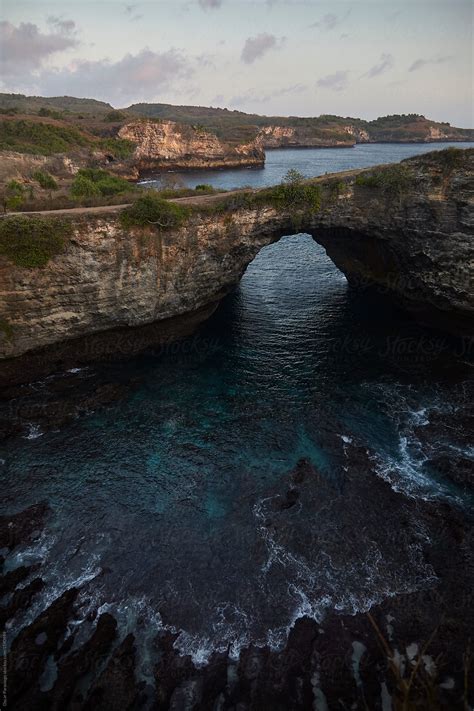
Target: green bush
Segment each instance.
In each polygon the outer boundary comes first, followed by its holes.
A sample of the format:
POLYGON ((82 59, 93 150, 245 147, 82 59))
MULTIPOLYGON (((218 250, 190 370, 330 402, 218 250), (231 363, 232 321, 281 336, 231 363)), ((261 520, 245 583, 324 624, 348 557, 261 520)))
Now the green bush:
POLYGON ((146 194, 138 198, 132 205, 128 207, 121 213, 120 218, 121 222, 124 227, 140 226, 147 226, 152 225, 162 229, 166 229, 180 226, 187 217, 190 211, 186 207, 164 200, 156 193, 150 191, 146 194))
POLYGON ((94 195, 110 196, 126 192, 130 192, 133 188, 127 180, 112 175, 103 169, 85 168, 80 169, 71 186, 71 194, 75 197, 90 197, 94 195))
POLYGON ((36 180, 43 189, 55 190, 58 189, 58 185, 56 181, 53 176, 44 171, 38 170, 32 174, 33 179, 36 180))
POLYGON ((358 175, 354 183, 358 186, 378 189, 387 194, 396 194, 400 195, 408 190, 413 181, 413 175, 407 166, 395 164, 371 173, 358 175))
POLYGON ((4 194, 4 208, 10 210, 17 210, 23 204, 25 197, 25 187, 19 182, 13 179, 6 184, 4 194))
POLYGON ((268 200, 273 206, 285 209, 290 209, 317 211, 321 205, 321 191, 319 185, 312 184, 304 181, 304 176, 298 171, 294 169, 290 169, 285 176, 281 184, 256 194, 257 199, 262 200, 268 200))
POLYGON ((199 184, 195 186, 195 191, 200 193, 209 194, 213 194, 215 191, 213 187, 211 185, 207 184, 199 184))
POLYGON ((38 155, 50 155, 58 153, 63 153, 83 147, 95 148, 109 153, 116 158, 121 159, 131 156, 135 148, 135 144, 129 140, 116 138, 107 138, 97 139, 84 133, 72 126, 64 126, 43 122, 37 122, 23 119, 15 120, 4 120, 0 121, 0 150, 9 150, 38 155))
POLYGON ((100 195, 100 192, 97 184, 89 178, 85 176, 81 175, 77 175, 72 183, 70 192, 72 196, 77 198, 86 197, 90 197, 100 195))
POLYGON ((0 254, 8 258, 17 266, 31 268, 44 266, 50 259, 63 251, 67 237, 71 234, 72 229, 70 223, 55 218, 40 216, 12 216, 4 218, 0 221, 0 254))
POLYGON ((63 115, 62 112, 47 108, 43 107, 38 111, 38 116, 44 117, 48 117, 56 119, 62 119, 63 115))
POLYGON ((102 139, 95 145, 103 150, 112 154, 115 158, 124 159, 130 157, 133 153, 136 147, 134 143, 128 139, 112 138, 102 139))
POLYGON ((0 124, 0 150, 12 150, 24 153, 47 155, 66 152, 69 150, 88 145, 89 141, 82 133, 73 127, 59 126, 46 123, 26 120, 3 120, 0 124))
POLYGON ((105 116, 103 120, 106 122, 117 122, 125 119, 126 115, 124 113, 115 110, 115 111, 108 112, 105 116))

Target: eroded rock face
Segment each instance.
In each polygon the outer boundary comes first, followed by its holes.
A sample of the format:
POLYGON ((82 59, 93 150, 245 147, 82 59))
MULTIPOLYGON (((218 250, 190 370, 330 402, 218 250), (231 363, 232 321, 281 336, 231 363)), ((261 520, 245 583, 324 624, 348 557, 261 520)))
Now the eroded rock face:
POLYGON ((332 135, 328 132, 311 130, 308 126, 296 127, 273 125, 275 126, 265 126, 259 132, 258 137, 264 147, 270 149, 274 148, 297 147, 350 147, 355 145, 356 141, 351 132, 345 126, 338 135, 332 135))
POLYGON ((170 121, 136 121, 127 124, 121 128, 118 134, 120 138, 129 140, 137 145, 132 160, 140 172, 159 169, 213 168, 251 166, 263 166, 265 157, 261 143, 256 140, 249 143, 232 146, 222 141, 214 134, 201 129, 183 125, 170 121))
MULTIPOLYGON (((120 351, 126 343, 140 338, 129 327, 160 328, 152 335, 159 340, 161 324, 168 338, 173 337, 173 322, 183 320, 181 336, 209 315, 221 298, 236 286, 246 268, 261 248, 285 235, 306 231, 325 247, 330 257, 356 287, 376 286, 399 301, 420 320, 463 336, 473 336, 474 296, 473 290, 474 252, 472 197, 474 151, 465 151, 462 165, 449 169, 427 156, 406 162, 412 177, 411 187, 399 193, 361 183, 360 176, 371 175, 371 171, 356 171, 315 179, 321 190, 321 208, 310 213, 264 205, 248 208, 236 195, 235 209, 200 211, 200 205, 211 206, 221 197, 199 198, 191 215, 180 228, 158 232, 154 227, 123 229, 118 212, 72 214, 74 233, 64 253, 50 260, 43 269, 16 268, 6 257, 0 257, 0 314, 9 327, 0 331, 0 356, 8 359, 48 346, 103 332, 117 334, 114 347, 120 351)), ((96 345, 90 342, 90 358, 97 354, 96 345)))

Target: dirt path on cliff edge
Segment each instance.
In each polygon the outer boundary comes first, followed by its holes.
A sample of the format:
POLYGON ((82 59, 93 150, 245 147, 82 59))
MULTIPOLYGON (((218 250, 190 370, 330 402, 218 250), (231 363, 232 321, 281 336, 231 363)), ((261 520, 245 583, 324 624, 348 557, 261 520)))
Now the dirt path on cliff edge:
MULTIPOLYGON (((67 208, 48 210, 22 211, 10 212, 0 215, 0 219, 7 216, 15 216, 40 214, 45 215, 52 214, 56 215, 67 214, 84 214, 109 213, 118 212, 130 206, 132 203, 125 204, 105 205, 100 206, 67 208)), ((180 204, 199 205, 211 204, 224 198, 242 193, 257 192, 267 189, 274 186, 267 186, 262 188, 256 189, 241 188, 236 190, 224 191, 213 195, 191 196, 179 198, 169 198, 170 202, 175 202, 180 204)), ((311 179, 307 182, 316 183, 320 183, 336 177, 340 178, 351 177, 368 170, 373 170, 383 166, 372 166, 369 168, 355 169, 333 173, 328 173, 311 179)))

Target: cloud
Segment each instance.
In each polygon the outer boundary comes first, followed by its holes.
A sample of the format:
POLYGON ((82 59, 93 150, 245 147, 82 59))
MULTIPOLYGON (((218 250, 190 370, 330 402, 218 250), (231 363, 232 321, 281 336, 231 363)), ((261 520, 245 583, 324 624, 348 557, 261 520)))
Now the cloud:
POLYGON ((310 25, 311 28, 319 28, 325 31, 329 31, 335 28, 339 25, 343 23, 349 16, 351 12, 350 8, 341 18, 333 13, 328 13, 319 20, 315 22, 310 25))
POLYGON ((296 84, 265 92, 260 89, 252 88, 242 94, 234 96, 229 100, 229 105, 234 106, 244 105, 250 103, 266 103, 273 99, 283 97, 281 96, 295 95, 303 93, 308 89, 307 85, 301 84, 296 84))
POLYGON ((432 64, 441 64, 452 60, 453 56, 443 56, 436 58, 426 59, 420 58, 414 61, 409 68, 409 72, 417 71, 427 65, 432 64))
POLYGON ((215 9, 219 8, 222 4, 222 0, 198 0, 199 4, 204 10, 215 9))
POLYGON ((59 33, 64 34, 70 34, 76 31, 76 23, 72 20, 65 20, 59 17, 55 16, 49 16, 47 19, 48 24, 55 28, 59 33))
POLYGON ((135 4, 133 5, 126 5, 125 8, 125 13, 129 18, 131 22, 137 21, 143 18, 143 14, 139 14, 135 12, 138 7, 139 6, 135 4))
POLYGON ((260 58, 267 52, 272 49, 280 49, 285 39, 286 38, 277 38, 274 34, 262 33, 254 37, 247 38, 241 54, 241 60, 248 64, 253 63, 256 59, 260 58))
POLYGON ((394 59, 392 55, 384 53, 380 56, 380 60, 374 65, 363 75, 364 77, 373 78, 382 74, 388 71, 393 68, 394 64, 394 59))
POLYGON ((335 28, 339 22, 339 18, 333 13, 328 13, 322 17, 322 19, 318 21, 311 24, 310 27, 317 27, 326 30, 330 30, 335 28))
POLYGON ((116 62, 106 59, 94 61, 82 60, 75 61, 68 67, 44 70, 35 77, 31 77, 23 82, 30 91, 33 90, 45 95, 60 95, 65 94, 82 97, 87 96, 99 97, 112 103, 122 104, 130 101, 151 100, 170 87, 176 92, 178 80, 187 80, 194 72, 193 62, 174 49, 163 52, 155 52, 149 49, 144 49, 136 54, 128 54, 116 62))
POLYGON ((52 32, 48 33, 41 32, 36 24, 28 23, 22 23, 16 26, 7 21, 0 21, 0 44, 2 49, 0 55, 0 75, 4 77, 23 75, 29 71, 39 69, 44 61, 55 54, 77 46, 79 43, 76 37, 72 34, 76 26, 71 20, 64 21, 57 18, 50 18, 49 23, 54 28, 52 32))
POLYGON ((347 87, 349 71, 347 70, 340 70, 321 78, 317 82, 317 86, 322 88, 329 89, 335 91, 341 91, 347 87))

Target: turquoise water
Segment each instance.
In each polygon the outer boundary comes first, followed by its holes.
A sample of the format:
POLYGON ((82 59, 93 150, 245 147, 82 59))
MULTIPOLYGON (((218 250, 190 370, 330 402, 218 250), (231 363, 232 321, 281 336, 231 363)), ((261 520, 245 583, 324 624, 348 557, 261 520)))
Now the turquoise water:
POLYGON ((128 393, 115 403, 45 433, 33 419, 21 437, 8 441, 1 454, 2 512, 17 510, 46 499, 53 514, 40 541, 9 558, 8 566, 41 558, 47 587, 26 616, 13 622, 16 630, 68 586, 81 585, 78 627, 86 637, 90 609, 112 610, 123 630, 134 630, 140 643, 143 676, 149 676, 153 634, 164 627, 180 631, 176 646, 203 664, 213 650, 230 648, 234 656, 249 641, 281 647, 294 620, 304 613, 319 619, 329 610, 352 612, 366 609, 389 595, 433 585, 433 571, 420 552, 424 531, 406 502, 418 499, 448 500, 463 508, 471 504, 464 491, 439 475, 427 462, 436 453, 474 455, 452 424, 472 399, 472 362, 462 346, 418 326, 368 292, 354 293, 320 246, 307 235, 293 235, 263 249, 249 267, 238 289, 224 300, 212 318, 193 337, 162 352, 149 352, 125 362, 94 365, 76 372, 59 373, 35 386, 45 397, 52 381, 65 380, 73 389, 94 389, 104 382, 128 383, 128 393), (312 463, 312 472, 301 485, 298 501, 285 503, 293 482, 290 473, 302 457, 312 463), (396 535, 401 517, 407 522, 403 542, 396 535), (436 440, 422 433, 438 421, 436 440))

